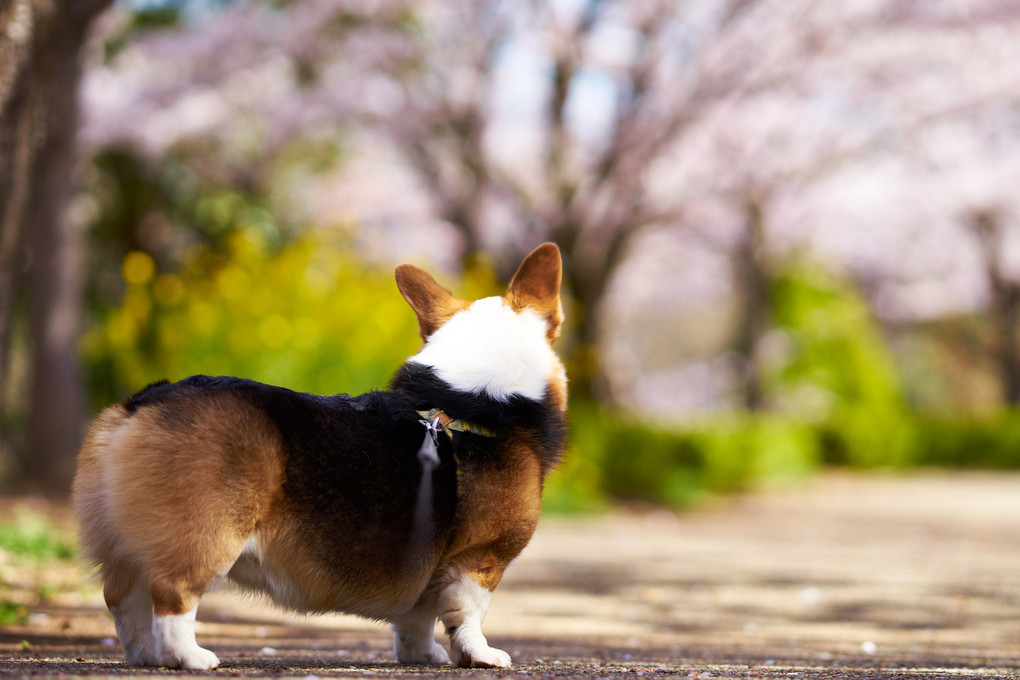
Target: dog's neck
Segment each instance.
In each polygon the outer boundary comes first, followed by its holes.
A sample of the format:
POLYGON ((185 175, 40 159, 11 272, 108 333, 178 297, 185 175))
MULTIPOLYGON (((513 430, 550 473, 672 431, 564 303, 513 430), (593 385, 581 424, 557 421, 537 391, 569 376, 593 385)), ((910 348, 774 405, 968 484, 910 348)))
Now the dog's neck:
POLYGON ((463 421, 496 432, 521 424, 533 417, 536 411, 545 409, 543 403, 515 395, 503 400, 493 398, 483 393, 465 392, 457 390, 438 377, 433 368, 409 361, 397 370, 389 387, 417 411, 441 410, 451 418, 463 421))
MULTIPOLYGON (((528 440, 533 443, 544 474, 557 463, 564 448, 566 432, 566 418, 562 410, 555 407, 551 397, 538 401, 515 395, 506 400, 498 400, 483 394, 459 392, 439 378, 431 368, 410 361, 397 370, 390 383, 392 392, 417 412, 441 410, 451 418, 467 423, 476 428, 482 428, 496 435, 475 440, 472 450, 490 449, 484 442, 499 442, 516 431, 529 430, 534 434, 528 436, 528 440)), ((414 413, 414 418, 423 418, 419 413, 414 413)))

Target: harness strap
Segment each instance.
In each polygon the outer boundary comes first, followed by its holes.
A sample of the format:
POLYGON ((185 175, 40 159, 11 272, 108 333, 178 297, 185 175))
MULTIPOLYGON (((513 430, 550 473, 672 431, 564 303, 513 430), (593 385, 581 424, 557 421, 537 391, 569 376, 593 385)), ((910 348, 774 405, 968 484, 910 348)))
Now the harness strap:
MULTIPOLYGON (((426 427, 426 433, 417 455, 423 467, 423 475, 427 475, 441 463, 438 451, 439 443, 439 432, 445 432, 452 442, 454 432, 464 432, 486 437, 496 437, 495 431, 480 425, 459 419, 454 419, 440 409, 433 409, 426 411, 417 411, 423 420, 418 421, 426 427)), ((464 483, 464 472, 461 466, 457 464, 456 468, 457 490, 457 497, 461 496, 464 483)))
POLYGON ((486 437, 496 437, 496 432, 483 426, 460 419, 453 419, 441 409, 433 409, 426 411, 418 411, 419 415, 425 420, 430 431, 444 432, 452 439, 454 431, 474 434, 486 437))

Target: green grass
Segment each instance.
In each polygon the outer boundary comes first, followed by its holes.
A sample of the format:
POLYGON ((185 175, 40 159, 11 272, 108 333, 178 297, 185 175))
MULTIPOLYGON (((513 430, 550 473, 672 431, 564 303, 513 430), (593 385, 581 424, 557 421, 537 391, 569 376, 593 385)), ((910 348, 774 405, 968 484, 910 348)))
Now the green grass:
POLYGON ((77 552, 72 532, 68 529, 59 527, 48 517, 20 506, 15 512, 13 518, 0 522, 0 562, 13 570, 10 583, 6 578, 0 578, 0 592, 5 593, 0 599, 0 626, 19 626, 27 623, 32 605, 26 602, 42 603, 61 591, 65 587, 49 581, 50 565, 68 565, 76 558, 77 552))
POLYGON ((23 625, 28 621, 28 609, 24 605, 7 601, 0 601, 0 626, 23 625))
POLYGON ((57 527, 47 517, 28 511, 19 511, 13 520, 0 523, 0 550, 12 557, 35 562, 70 561, 76 558, 77 552, 73 538, 57 527))

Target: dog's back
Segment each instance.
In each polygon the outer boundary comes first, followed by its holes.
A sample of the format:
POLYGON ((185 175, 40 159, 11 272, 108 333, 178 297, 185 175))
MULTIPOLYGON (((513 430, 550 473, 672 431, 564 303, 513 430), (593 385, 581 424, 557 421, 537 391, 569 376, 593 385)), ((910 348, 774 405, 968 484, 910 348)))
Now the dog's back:
POLYGON ((427 542, 414 539, 412 517, 421 470, 414 454, 421 442, 420 416, 405 404, 389 405, 385 393, 320 397, 237 379, 196 376, 180 382, 156 384, 103 413, 88 434, 81 456, 73 494, 81 525, 81 540, 87 557, 100 565, 106 583, 120 581, 115 575, 134 564, 146 565, 151 580, 163 571, 180 571, 181 555, 202 555, 191 574, 173 573, 173 580, 204 584, 228 574, 242 585, 266 593, 277 603, 301 611, 344 611, 382 619, 410 606, 422 590, 450 533, 457 483, 452 463, 436 473, 430 518, 427 542))

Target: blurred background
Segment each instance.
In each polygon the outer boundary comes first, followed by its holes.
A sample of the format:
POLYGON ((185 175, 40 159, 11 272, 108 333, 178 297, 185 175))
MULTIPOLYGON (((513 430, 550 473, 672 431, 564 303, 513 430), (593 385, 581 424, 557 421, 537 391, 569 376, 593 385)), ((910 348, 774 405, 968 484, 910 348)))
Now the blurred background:
POLYGON ((395 290, 391 268, 402 260, 426 266, 463 298, 498 293, 528 250, 549 239, 564 250, 567 327, 559 345, 571 379, 573 444, 566 462, 549 484, 548 510, 590 511, 618 501, 684 508, 706 497, 809 476, 825 466, 877 469, 1020 468, 1020 2, 1008 0, 660 0, 2 0, 0 18, 0 487, 66 493, 83 430, 93 413, 157 379, 201 373, 236 375, 322 394, 377 389, 418 345, 414 316, 395 290))

